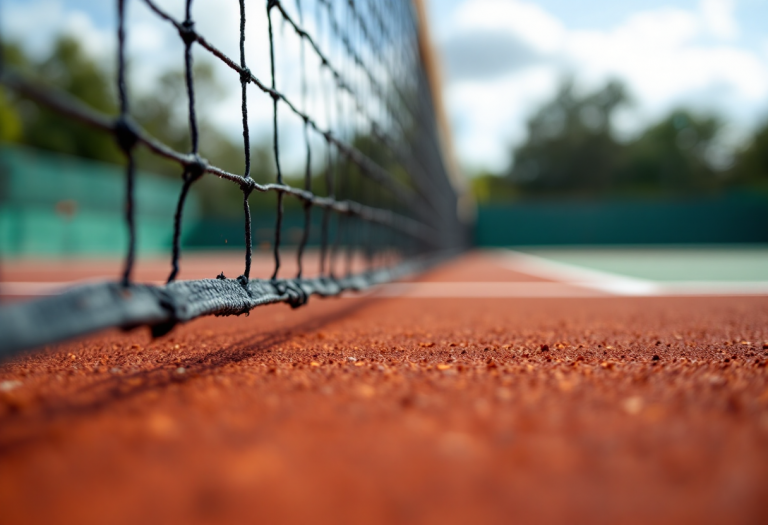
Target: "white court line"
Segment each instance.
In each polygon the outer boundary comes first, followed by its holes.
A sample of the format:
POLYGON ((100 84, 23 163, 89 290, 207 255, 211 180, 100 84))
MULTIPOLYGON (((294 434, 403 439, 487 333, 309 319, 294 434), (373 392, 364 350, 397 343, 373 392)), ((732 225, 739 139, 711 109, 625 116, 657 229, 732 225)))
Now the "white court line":
MULTIPOLYGON (((15 281, 0 282, 0 296, 13 296, 24 297, 57 295, 72 287, 108 281, 105 277, 104 279, 88 279, 68 281, 48 282, 13 282, 15 281)), ((166 283, 159 281, 154 281, 144 284, 150 284, 161 285, 166 283)))
POLYGON ((634 278, 612 273, 590 269, 568 264, 553 261, 540 257, 510 250, 499 250, 501 264, 511 270, 533 276, 561 282, 568 282, 573 285, 602 291, 612 295, 626 295, 633 296, 656 295, 661 291, 658 282, 634 278))
POLYGON ((379 297, 424 298, 562 298, 649 297, 726 296, 768 296, 768 282, 749 283, 741 282, 682 282, 668 283, 651 291, 645 290, 638 291, 619 290, 606 291, 607 286, 590 284, 579 282, 436 282, 396 283, 380 285, 370 292, 347 295, 347 297, 358 297, 363 294, 379 297))
POLYGON ((659 289, 657 296, 768 296, 768 282, 762 281, 753 282, 741 281, 678 281, 674 282, 662 282, 658 283, 659 289))
MULTIPOLYGON (((543 282, 412 282, 383 284, 367 292, 345 294, 344 297, 359 297, 363 295, 382 297, 425 298, 577 298, 622 296, 628 297, 721 296, 768 296, 768 282, 706 282, 690 281, 660 282, 635 278, 576 266, 510 250, 498 250, 496 259, 502 266, 514 271, 550 280, 543 282)), ((41 296, 54 295, 72 286, 87 284, 93 280, 57 282, 0 282, 0 296, 41 296)))
POLYGON ((597 290, 579 287, 572 287, 568 283, 554 282, 506 282, 430 282, 396 283, 384 284, 377 287, 373 294, 379 297, 436 298, 555 298, 578 297, 597 297, 606 296, 606 293, 597 290))
POLYGON ((66 289, 79 284, 85 284, 90 281, 63 281, 61 282, 0 282, 0 296, 42 296, 55 295, 66 289))
POLYGON ((631 277, 550 260, 540 257, 510 250, 498 250, 499 258, 502 265, 514 271, 542 278, 550 279, 575 286, 598 290, 612 295, 641 297, 642 296, 755 296, 768 295, 768 282, 764 281, 655 281, 631 277))
MULTIPOLYGON (((605 292, 582 287, 573 287, 566 283, 556 282, 410 282, 408 283, 392 283, 380 285, 368 291, 357 293, 352 292, 344 295, 346 297, 358 297, 362 295, 374 295, 382 297, 444 298, 502 298, 506 297, 533 298, 588 297, 605 296, 605 292)), ((55 295, 71 287, 97 281, 72 281, 68 282, 0 282, 0 296, 13 296, 26 297, 55 295)), ((159 282, 153 284, 164 284, 159 282)))

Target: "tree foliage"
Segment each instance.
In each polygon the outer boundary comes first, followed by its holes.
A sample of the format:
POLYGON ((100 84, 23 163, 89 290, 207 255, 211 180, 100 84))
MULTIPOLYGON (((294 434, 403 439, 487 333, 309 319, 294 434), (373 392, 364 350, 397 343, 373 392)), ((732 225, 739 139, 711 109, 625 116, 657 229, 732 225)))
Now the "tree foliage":
MULTIPOLYGON (((122 162, 122 156, 114 141, 110 136, 27 100, 20 100, 4 88, 0 96, 10 103, 0 115, 3 130, 11 128, 18 122, 18 130, 9 137, 4 130, 3 138, 42 149, 113 163, 122 162)), ((114 114, 116 110, 115 98, 111 88, 110 77, 98 64, 83 53, 80 45, 74 38, 65 36, 57 40, 50 54, 41 60, 36 61, 26 56, 18 46, 4 46, 5 60, 27 76, 43 85, 54 86, 89 104, 93 108, 108 114, 114 114)))
POLYGON ((612 82, 598 92, 581 97, 575 93, 573 83, 569 81, 562 85, 554 99, 542 107, 528 122, 528 141, 514 151, 515 162, 509 174, 510 179, 526 190, 535 193, 547 192, 568 193, 602 191, 610 187, 614 175, 621 162, 619 153, 620 147, 611 133, 610 124, 611 117, 615 110, 627 101, 623 86, 612 82))
MULTIPOLYGON (((30 100, 26 100, 0 86, 0 140, 19 143, 42 149, 110 163, 125 164, 125 159, 112 136, 57 113, 30 100)), ((89 56, 75 37, 63 36, 56 41, 49 55, 37 60, 27 56, 19 46, 7 43, 3 45, 4 60, 30 80, 66 92, 93 108, 109 115, 117 115, 118 108, 113 71, 89 56)), ((185 152, 190 150, 187 97, 183 70, 166 71, 148 93, 129 88, 130 114, 149 134, 178 151, 185 152)), ((241 142, 233 140, 214 125, 206 102, 220 98, 225 94, 208 62, 195 62, 194 74, 201 153, 211 163, 233 173, 243 173, 244 154, 241 142)), ((242 216, 242 194, 236 185, 218 180, 212 175, 206 175, 192 187, 202 201, 204 214, 227 216, 242 216)), ((269 145, 256 143, 252 148, 252 177, 259 182, 274 181, 274 160, 269 145)), ((136 151, 139 169, 165 176, 181 178, 181 168, 177 163, 163 159, 139 147, 136 151)), ((273 206, 274 196, 254 193, 251 198, 252 204, 273 206)))
POLYGON ((644 130, 634 139, 627 142, 618 139, 611 125, 617 111, 630 103, 625 88, 617 82, 610 82, 601 89, 585 94, 578 94, 571 79, 561 85, 554 98, 542 106, 527 122, 528 134, 526 141, 512 151, 513 161, 503 177, 483 173, 473 183, 479 201, 500 201, 527 196, 599 197, 604 196, 679 196, 708 194, 734 187, 768 188, 768 122, 756 132, 749 144, 735 155, 733 165, 725 168, 716 158, 723 146, 719 141, 724 122, 715 116, 698 114, 682 109, 676 109, 644 130))
POLYGON ((749 185, 756 187, 764 191, 768 191, 768 119, 757 129, 748 145, 737 154, 736 161, 733 170, 734 179, 740 184, 749 185))
POLYGON ((636 140, 625 146, 622 152, 624 160, 618 175, 617 185, 621 188, 643 193, 663 192, 680 194, 709 192, 717 189, 727 174, 718 173, 709 157, 714 148, 718 133, 722 125, 718 119, 712 116, 697 116, 685 110, 675 110, 665 118, 649 128, 636 140))

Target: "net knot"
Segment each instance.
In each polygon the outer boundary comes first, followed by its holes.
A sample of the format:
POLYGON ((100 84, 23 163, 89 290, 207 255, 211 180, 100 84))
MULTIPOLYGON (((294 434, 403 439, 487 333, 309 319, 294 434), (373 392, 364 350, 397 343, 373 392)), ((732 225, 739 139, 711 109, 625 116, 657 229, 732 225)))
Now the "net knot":
POLYGON ((180 36, 186 45, 190 45, 197 39, 197 35, 194 29, 194 22, 190 20, 187 20, 180 24, 178 30, 180 36))
POLYGON ((294 309, 302 306, 306 304, 309 297, 308 295, 301 286, 299 282, 295 280, 289 281, 277 281, 273 282, 275 288, 280 295, 286 296, 286 303, 290 305, 294 309))
POLYGON ((279 2, 279 0, 268 0, 267 5, 267 11, 269 11, 273 8, 277 6, 279 2))
POLYGON ((272 99, 276 102, 281 98, 280 94, 276 91, 274 90, 270 90, 269 93, 272 99))
POLYGON ((239 184, 241 190, 246 198, 248 198, 255 188, 255 182, 251 179, 249 175, 245 177, 243 177, 239 184))
POLYGON ((208 166, 207 161, 195 153, 193 156, 193 161, 189 163, 185 166, 183 177, 186 182, 193 182, 200 178, 205 172, 208 166))
POLYGON ((129 153, 135 146, 138 141, 138 135, 134 126, 125 116, 121 116, 115 123, 114 128, 114 132, 118 145, 125 153, 129 153))
POLYGON ((252 74, 249 68, 242 68, 240 72, 240 76, 241 82, 248 84, 251 80, 252 74))

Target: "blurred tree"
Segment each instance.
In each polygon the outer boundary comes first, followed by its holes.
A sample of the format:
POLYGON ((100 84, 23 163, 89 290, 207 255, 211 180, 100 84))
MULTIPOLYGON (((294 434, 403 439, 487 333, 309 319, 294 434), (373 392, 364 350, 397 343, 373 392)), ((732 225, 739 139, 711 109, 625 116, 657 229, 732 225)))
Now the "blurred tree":
MULTIPOLYGON (((5 89, 0 96, 13 101, 15 109, 10 112, 0 110, 4 139, 17 141, 34 147, 109 162, 122 162, 122 156, 112 137, 29 101, 19 101, 5 89), (8 136, 9 131, 18 127, 17 131, 8 136)), ((84 53, 79 43, 73 37, 63 36, 57 40, 49 56, 37 62, 26 57, 20 48, 14 45, 4 45, 3 50, 6 61, 36 81, 56 87, 87 103, 96 109, 109 114, 114 114, 116 110, 115 99, 111 87, 111 76, 93 60, 84 53)))
POLYGON ((520 190, 507 179, 490 172, 483 172, 476 175, 470 180, 471 190, 478 204, 485 204, 496 203, 514 200, 520 197, 520 190))
POLYGON ((735 184, 754 186, 764 191, 768 190, 768 120, 763 125, 756 130, 749 144, 736 155, 735 162, 731 172, 735 184))
MULTIPOLYGON (((21 140, 23 136, 23 126, 22 119, 17 106, 17 101, 13 93, 0 84, 0 141, 11 142, 15 142, 21 140)), ((26 62, 24 55, 18 45, 0 43, 0 50, 3 62, 18 67, 26 62)))
MULTIPOLYGON (((137 94, 135 102, 131 105, 133 118, 149 133, 179 152, 188 152, 191 147, 188 114, 188 103, 184 72, 180 70, 169 70, 162 75, 150 93, 137 94)), ((200 146, 200 154, 210 163, 232 173, 244 175, 245 158, 242 143, 234 141, 219 131, 212 122, 209 102, 220 99, 226 95, 209 62, 196 61, 193 72, 200 146)), ((242 193, 236 185, 221 180, 210 173, 194 184, 200 198, 204 215, 228 218, 243 217, 242 193)), ((251 177, 259 183, 273 182, 275 178, 274 160, 269 143, 252 144, 251 159, 251 177)), ((182 170, 178 164, 159 157, 141 147, 138 151, 139 165, 150 171, 180 178, 182 170)), ((275 196, 254 192, 249 199, 252 210, 274 209, 275 196)))
POLYGON ((11 142, 18 141, 22 136, 23 131, 21 118, 15 106, 11 102, 10 98, 6 90, 0 88, 0 141, 11 142))
MULTIPOLYGON (((191 149, 188 114, 188 104, 184 72, 180 70, 171 70, 162 74, 150 92, 134 93, 134 100, 131 106, 132 117, 151 135, 159 139, 177 151, 186 152, 191 149)), ((221 133, 211 121, 210 101, 220 100, 226 93, 216 77, 210 62, 196 61, 193 67, 194 86, 196 97, 197 124, 199 129, 201 154, 211 162, 228 171, 241 174, 244 168, 244 155, 241 143, 237 143, 221 133)), ((272 163, 253 162, 251 175, 254 179, 260 181, 272 180, 272 163)), ((155 171, 166 171, 165 165, 159 163, 156 156, 147 152, 145 160, 147 164, 156 166, 155 171)), ((261 150, 269 147, 266 145, 260 145, 261 150)), ((171 173, 179 172, 177 166, 171 173)))
POLYGON ((597 196, 614 195, 676 195, 704 193, 724 188, 730 180, 753 181, 768 163, 765 159, 768 133, 765 129, 756 135, 752 145, 739 156, 736 176, 729 178, 724 170, 715 167, 714 155, 720 146, 718 142, 722 121, 712 115, 697 115, 682 109, 675 110, 642 132, 637 139, 624 143, 617 140, 610 124, 615 111, 628 102, 625 88, 616 82, 610 82, 600 90, 582 95, 575 94, 572 80, 567 80, 561 86, 554 98, 535 113, 528 122, 528 138, 513 153, 513 163, 502 183, 483 175, 474 183, 478 200, 499 200, 516 194, 508 189, 517 187, 519 195, 597 196))
POLYGON ((723 177, 716 172, 708 158, 721 125, 717 118, 710 116, 696 116, 684 110, 675 110, 661 121, 647 129, 638 139, 629 144, 625 152, 626 158, 623 169, 617 175, 617 186, 627 191, 647 193, 693 193, 714 190, 722 183, 723 177))
POLYGON ((528 122, 528 137, 526 142, 514 150, 514 162, 507 175, 509 180, 527 192, 534 193, 574 194, 600 192, 609 188, 621 163, 621 147, 614 138, 610 128, 611 117, 616 109, 628 101, 623 86, 613 81, 595 93, 579 96, 574 90, 573 81, 567 80, 560 88, 554 99, 542 107, 528 122))
MULTIPOLYGON (((388 206, 394 209, 403 204, 396 200, 390 192, 361 172, 360 165, 341 155, 337 158, 336 168, 331 171, 334 175, 334 189, 338 198, 357 201, 376 206, 388 206)), ((359 133, 352 138, 351 146, 378 166, 389 172, 390 176, 404 185, 412 187, 413 181, 402 164, 404 155, 399 156, 378 136, 366 133, 359 133)), ((314 178, 313 186, 319 194, 326 194, 328 190, 326 186, 324 167, 314 178)))
MULTIPOLYGON (((32 101, 21 99, 0 85, 0 140, 16 142, 43 149, 113 163, 124 164, 125 160, 112 136, 50 110, 32 101)), ((6 62, 31 80, 67 92, 95 109, 110 115, 117 115, 117 102, 114 90, 114 75, 109 69, 86 54, 76 38, 62 35, 55 43, 49 55, 37 61, 26 56, 20 46, 9 43, 2 43, 3 56, 6 62)), ((130 89, 132 117, 150 134, 178 151, 185 152, 190 149, 186 91, 183 70, 172 70, 163 74, 150 92, 139 93, 130 89)), ((194 71, 201 153, 209 162, 230 172, 242 174, 244 167, 244 155, 241 142, 231 139, 211 123, 209 101, 220 99, 225 94, 208 62, 197 61, 194 71)), ((206 215, 242 216, 242 194, 235 185, 221 181, 212 175, 206 175, 195 185, 206 215)), ((260 182, 274 181, 274 162, 270 144, 253 144, 251 177, 260 182)), ((181 169, 177 163, 163 159, 142 148, 137 148, 137 156, 140 169, 180 179, 181 169)), ((250 197, 252 205, 274 207, 274 196, 255 193, 250 197)))

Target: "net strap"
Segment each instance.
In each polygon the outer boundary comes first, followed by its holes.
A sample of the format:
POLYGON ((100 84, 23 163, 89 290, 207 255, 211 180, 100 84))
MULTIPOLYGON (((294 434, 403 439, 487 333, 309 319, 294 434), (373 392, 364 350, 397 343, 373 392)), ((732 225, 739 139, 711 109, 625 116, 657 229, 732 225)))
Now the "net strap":
POLYGON ((42 346, 112 327, 127 329, 149 325, 154 336, 164 335, 176 325, 204 315, 243 315, 258 306, 275 303, 286 303, 295 308, 304 305, 311 295, 323 297, 335 296, 347 291, 361 291, 426 269, 449 255, 446 254, 407 261, 393 267, 339 278, 283 279, 274 280, 252 279, 229 279, 222 277, 190 281, 175 281, 163 286, 146 285, 133 283, 126 287, 119 283, 111 282, 95 283, 77 287, 58 295, 0 308, 0 359, 8 358, 26 349, 42 346))

